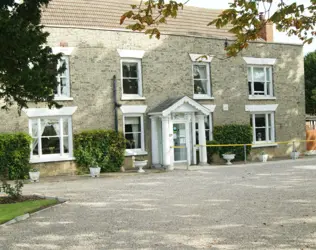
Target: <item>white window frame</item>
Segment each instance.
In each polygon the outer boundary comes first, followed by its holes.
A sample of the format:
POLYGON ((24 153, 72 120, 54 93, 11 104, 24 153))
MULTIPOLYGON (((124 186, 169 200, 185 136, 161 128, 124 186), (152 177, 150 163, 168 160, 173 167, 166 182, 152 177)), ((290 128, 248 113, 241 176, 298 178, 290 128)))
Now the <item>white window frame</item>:
POLYGON ((251 93, 249 93, 249 99, 275 99, 274 95, 273 86, 273 68, 272 66, 256 65, 247 65, 247 83, 249 86, 249 69, 250 67, 251 77, 251 93), (264 88, 264 95, 255 95, 254 84, 254 74, 253 72, 254 68, 263 68, 265 73, 264 88), (267 70, 269 70, 270 79, 269 90, 270 94, 268 96, 267 92, 268 94, 267 82, 268 84, 267 77, 267 70))
POLYGON ((209 62, 193 62, 192 65, 192 73, 193 91, 193 99, 202 99, 200 100, 207 99, 213 99, 212 96, 211 81, 211 77, 210 68, 211 66, 209 62), (205 65, 207 70, 207 79, 204 80, 207 80, 207 93, 205 94, 195 94, 194 89, 195 82, 194 75, 194 66, 197 65, 205 65))
MULTIPOLYGON (((59 82, 57 89, 57 94, 55 94, 54 100, 60 101, 67 100, 73 100, 73 98, 71 98, 70 91, 70 68, 69 57, 68 55, 64 55, 63 57, 62 55, 62 60, 64 60, 66 65, 65 64, 66 68, 64 73, 66 77, 62 77, 60 73, 57 77, 57 81, 59 82), (67 94, 65 94, 61 93, 61 78, 65 78, 66 80, 66 84, 67 94)), ((57 68, 59 69, 62 65, 61 62, 58 62, 57 68)))
POLYGON ((144 127, 144 116, 143 114, 135 113, 131 113, 127 114, 124 114, 123 117, 123 129, 124 139, 125 137, 125 118, 130 117, 135 117, 140 118, 141 125, 140 123, 141 129, 141 148, 133 149, 126 149, 125 154, 125 156, 140 155, 147 155, 147 153, 145 150, 145 144, 144 127))
POLYGON ((122 96, 121 100, 144 100, 142 86, 142 60, 140 59, 122 58, 120 62, 121 72, 121 80, 122 96), (138 94, 126 94, 124 93, 123 82, 123 63, 137 63, 138 75, 138 94))
POLYGON ((72 117, 70 116, 43 116, 39 117, 35 117, 29 118, 29 133, 33 138, 32 131, 32 122, 33 120, 37 121, 37 126, 38 132, 37 130, 38 146, 38 155, 33 155, 33 143, 31 143, 31 154, 30 161, 31 163, 52 162, 63 161, 74 160, 73 153, 73 140, 72 121, 72 117), (44 155, 42 154, 41 127, 41 119, 58 119, 59 121, 59 130, 60 134, 59 138, 60 142, 60 147, 61 151, 60 154, 52 154, 44 155), (63 142, 64 137, 63 130, 63 123, 64 119, 68 119, 68 144, 69 148, 68 149, 69 153, 64 153, 63 147, 64 141, 63 142))
POLYGON ((272 143, 275 143, 275 112, 251 112, 250 115, 251 115, 252 123, 253 139, 253 143, 251 144, 255 144, 260 146, 260 144, 263 144, 263 146, 269 146, 268 143, 271 146, 275 146, 276 145, 272 143), (266 125, 265 128, 266 138, 269 134, 269 115, 270 115, 271 122, 270 120, 271 127, 271 135, 268 137, 271 137, 271 140, 260 141, 256 141, 256 129, 255 116, 258 115, 265 115, 265 121, 266 125))
MULTIPOLYGON (((206 117, 208 117, 209 123, 209 130, 208 128, 209 132, 208 130, 209 136, 209 140, 212 141, 213 139, 213 126, 212 113, 211 113, 206 117)), ((197 130, 195 126, 195 131, 197 135, 195 139, 195 140, 194 144, 196 145, 197 140, 199 137, 198 138, 199 128, 197 130)), ((198 125, 198 123, 196 120, 196 124, 198 125)), ((208 129, 205 129, 205 133, 207 130, 208 129)), ((196 149, 198 150, 199 148, 197 147, 196 149)))

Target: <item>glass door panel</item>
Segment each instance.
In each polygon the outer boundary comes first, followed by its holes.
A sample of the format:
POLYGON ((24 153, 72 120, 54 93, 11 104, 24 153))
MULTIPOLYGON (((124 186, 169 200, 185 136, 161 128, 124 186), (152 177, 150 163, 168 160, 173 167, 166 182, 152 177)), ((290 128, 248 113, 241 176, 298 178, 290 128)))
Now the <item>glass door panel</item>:
POLYGON ((184 123, 180 123, 178 124, 174 124, 173 127, 173 133, 174 147, 175 145, 174 152, 174 161, 177 162, 182 162, 187 161, 187 157, 186 140, 186 127, 184 123))

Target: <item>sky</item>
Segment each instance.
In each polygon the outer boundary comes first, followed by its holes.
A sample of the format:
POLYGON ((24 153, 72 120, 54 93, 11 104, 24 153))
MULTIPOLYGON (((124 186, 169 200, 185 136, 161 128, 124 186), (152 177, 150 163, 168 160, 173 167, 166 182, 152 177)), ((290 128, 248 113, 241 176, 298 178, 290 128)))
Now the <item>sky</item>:
MULTIPOLYGON (((229 2, 232 2, 232 0, 191 0, 186 4, 192 6, 208 8, 217 9, 225 9, 229 7, 229 2)), ((295 37, 288 37, 285 33, 281 33, 275 30, 274 35, 274 39, 276 42, 293 43, 301 43, 299 39, 295 37)), ((313 43, 309 45, 304 45, 304 52, 305 54, 316 50, 316 39, 314 39, 313 43)), ((310 3, 310 0, 296 0, 297 4, 305 4, 307 7, 310 3)), ((286 3, 290 3, 294 1, 291 0, 285 0, 286 3)))

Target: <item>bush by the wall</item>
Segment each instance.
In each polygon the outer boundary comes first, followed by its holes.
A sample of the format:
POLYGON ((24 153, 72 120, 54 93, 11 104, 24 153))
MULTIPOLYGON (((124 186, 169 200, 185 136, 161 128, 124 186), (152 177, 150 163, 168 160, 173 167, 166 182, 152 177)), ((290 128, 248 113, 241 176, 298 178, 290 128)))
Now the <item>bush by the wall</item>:
POLYGON ((32 138, 28 134, 24 133, 14 133, 10 134, 0 134, 0 174, 3 178, 8 179, 14 180, 18 179, 22 179, 27 178, 30 167, 29 161, 30 159, 30 145, 32 138))
POLYGON ((90 131, 85 131, 74 135, 74 144, 75 148, 74 153, 78 166, 84 171, 88 171, 89 167, 94 166, 100 167, 102 172, 112 172, 119 171, 124 159, 126 143, 125 139, 122 133, 118 133, 112 130, 94 130, 90 131))
MULTIPOLYGON (((228 125, 216 126, 215 125, 213 135, 214 133, 214 140, 218 142, 220 144, 251 144, 253 139, 252 134, 252 129, 250 125, 248 125, 230 124, 232 125, 228 125)), ((244 148, 242 147, 221 147, 220 146, 219 151, 220 156, 225 153, 227 152, 231 152, 235 154, 236 154, 235 159, 238 160, 244 160, 244 148)), ((247 146, 246 150, 247 154, 248 155, 249 155, 251 150, 251 146, 247 146)))
MULTIPOLYGON (((213 155, 219 153, 219 147, 207 147, 207 161, 210 165, 213 161, 213 155)), ((211 141, 207 141, 207 145, 218 145, 219 143, 217 141, 213 140, 211 141)))

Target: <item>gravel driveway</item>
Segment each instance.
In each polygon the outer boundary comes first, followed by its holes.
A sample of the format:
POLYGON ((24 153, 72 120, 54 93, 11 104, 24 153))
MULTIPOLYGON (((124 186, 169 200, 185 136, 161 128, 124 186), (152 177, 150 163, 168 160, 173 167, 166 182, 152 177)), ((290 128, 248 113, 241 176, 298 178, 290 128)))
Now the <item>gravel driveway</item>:
POLYGON ((202 170, 192 171, 178 170, 166 173, 128 176, 123 174, 96 179, 81 177, 82 178, 49 179, 37 184, 25 185, 25 193, 36 193, 66 197, 71 199, 69 202, 38 214, 25 221, 5 227, 0 227, 0 249, 85 249, 253 249, 316 249, 316 159, 305 159, 293 161, 272 162, 264 165, 260 164, 208 167, 202 170))

